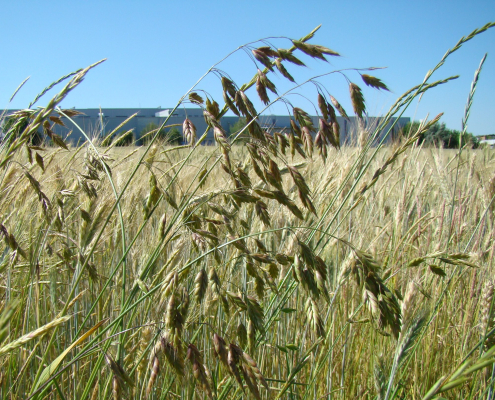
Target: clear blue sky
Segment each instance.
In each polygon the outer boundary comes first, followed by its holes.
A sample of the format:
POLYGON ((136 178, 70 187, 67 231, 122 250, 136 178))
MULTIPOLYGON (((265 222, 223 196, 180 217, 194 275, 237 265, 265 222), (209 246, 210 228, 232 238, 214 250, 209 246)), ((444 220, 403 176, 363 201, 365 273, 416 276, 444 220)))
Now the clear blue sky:
MULTIPOLYGON (((266 37, 281 36, 298 39, 319 25, 323 24, 311 43, 324 45, 342 54, 342 58, 332 58, 330 64, 319 61, 309 62, 307 68, 298 72, 293 65, 286 65, 298 82, 319 74, 342 68, 355 67, 388 67, 373 73, 388 85, 393 93, 380 93, 363 85, 357 73, 348 73, 349 78, 363 87, 369 115, 378 115, 385 112, 400 94, 422 81, 427 71, 435 66, 447 49, 474 29, 495 20, 495 0, 452 1, 319 1, 214 1, 64 1, 3 1, 0 39, 3 56, 0 65, 1 108, 25 108, 38 92, 61 76, 103 58, 108 60, 89 73, 86 79, 63 103, 63 107, 91 108, 98 107, 173 107, 178 100, 210 66, 242 44, 266 37), (9 105, 9 98, 19 84, 28 76, 32 77, 9 105)), ((418 105, 413 105, 404 115, 418 119, 444 112, 443 121, 451 128, 459 129, 474 72, 484 54, 488 53, 472 109, 468 130, 478 135, 495 132, 495 27, 466 44, 432 78, 439 79, 458 74, 459 79, 429 92, 418 105)), ((229 73, 240 86, 256 72, 253 62, 241 51, 218 67, 229 73)), ((320 80, 351 114, 351 108, 346 81, 338 74, 320 80)), ((222 102, 219 80, 211 76, 199 86, 222 102)), ((303 96, 289 96, 290 101, 311 113, 311 104, 303 96)), ((298 92, 314 101, 317 96, 313 85, 307 85, 298 92)), ((276 76, 271 79, 282 90, 290 88, 282 77, 276 76)), ((276 114, 286 113, 284 106, 276 104, 265 112, 276 114)), ((290 47, 288 40, 272 40, 277 47, 290 47)), ((47 104, 48 96, 39 105, 47 104)), ((251 97, 257 97, 253 88, 251 97)))

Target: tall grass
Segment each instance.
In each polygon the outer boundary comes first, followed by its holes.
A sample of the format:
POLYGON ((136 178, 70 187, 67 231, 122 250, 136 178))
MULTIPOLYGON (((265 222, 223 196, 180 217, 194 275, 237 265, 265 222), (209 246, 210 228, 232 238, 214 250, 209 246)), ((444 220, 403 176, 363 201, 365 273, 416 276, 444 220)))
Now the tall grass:
MULTIPOLYGON (((95 140, 73 148, 53 132, 53 124, 65 124, 76 130, 73 111, 57 107, 96 64, 63 77, 40 94, 69 79, 65 87, 44 108, 23 110, 10 117, 9 129, 1 147, 0 231, 5 240, 0 266, 3 311, 0 319, 1 395, 5 399, 190 398, 236 399, 240 398, 337 399, 437 398, 447 391, 452 398, 479 398, 492 395, 494 354, 493 281, 495 180, 493 152, 486 150, 420 148, 416 139, 442 116, 425 121, 405 139, 387 148, 381 131, 419 96, 454 77, 430 82, 431 75, 468 40, 494 26, 492 22, 461 39, 426 76, 424 81, 400 97, 376 128, 365 130, 365 101, 357 79, 380 91, 388 88, 366 70, 332 71, 347 78, 354 112, 359 118, 358 146, 341 148, 336 114, 348 115, 337 100, 314 77, 302 84, 315 83, 320 120, 316 128, 306 112, 284 97, 302 83, 280 95, 269 76, 275 70, 292 82, 286 64, 302 65, 302 57, 322 58, 339 55, 328 48, 307 43, 317 31, 292 42, 289 49, 275 49, 265 41, 241 46, 260 67, 251 81, 239 87, 216 64, 206 73, 218 76, 224 91, 224 108, 194 85, 175 106, 190 102, 200 105, 218 146, 201 147, 207 133, 200 133, 188 119, 183 128, 187 146, 170 146, 157 140, 167 121, 153 135, 145 148, 103 146, 95 140), (267 106, 273 101, 286 101, 293 117, 291 131, 265 133, 257 121, 259 113, 246 93, 255 84, 258 97, 267 106), (228 139, 218 120, 229 110, 246 118, 247 127, 237 135, 250 140, 241 146, 228 139), (32 145, 31 138, 40 128, 56 148, 32 145)), ((464 131, 482 64, 477 71, 463 122, 464 131)))

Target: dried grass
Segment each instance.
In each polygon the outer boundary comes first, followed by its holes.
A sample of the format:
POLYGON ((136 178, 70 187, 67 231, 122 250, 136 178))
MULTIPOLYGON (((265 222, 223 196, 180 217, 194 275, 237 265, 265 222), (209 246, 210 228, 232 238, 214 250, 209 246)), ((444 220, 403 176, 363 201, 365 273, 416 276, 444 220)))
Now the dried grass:
MULTIPOLYGON (((424 122, 418 131, 391 148, 373 147, 383 126, 364 132, 359 148, 340 146, 340 129, 334 108, 345 118, 349 118, 339 101, 318 86, 316 103, 321 113, 317 128, 308 112, 291 103, 291 131, 265 132, 249 90, 255 84, 260 102, 270 104, 267 92, 282 93, 269 77, 275 67, 286 79, 294 81, 281 61, 304 65, 293 53, 323 60, 339 54, 325 47, 308 43, 315 31, 284 48, 246 46, 257 68, 252 80, 240 87, 215 66, 226 102, 223 108, 209 96, 190 91, 184 98, 202 107, 205 120, 214 133, 217 147, 198 147, 205 138, 187 118, 182 126, 188 146, 170 148, 153 136, 147 149, 101 147, 92 142, 73 149, 53 133, 53 124, 60 125, 72 111, 55 110, 56 105, 79 84, 93 66, 73 74, 70 83, 42 109, 21 111, 14 116, 18 121, 2 146, 1 231, 4 241, 0 272, 3 311, 0 320, 0 338, 5 372, 0 387, 1 395, 19 398, 53 398, 61 394, 76 398, 189 398, 205 396, 212 399, 238 398, 243 392, 255 398, 374 398, 430 398, 450 389, 457 398, 478 397, 491 386, 491 380, 470 379, 493 363, 493 284, 479 278, 493 273, 493 190, 494 156, 489 150, 448 151, 416 148, 416 139, 434 120, 424 122), (242 147, 221 128, 220 119, 228 109, 247 118, 247 127, 238 133, 249 139, 242 147), (62 151, 33 146, 27 141, 37 127, 62 151), (475 295, 485 286, 480 304, 475 295)), ((365 118, 364 91, 350 82, 350 98, 356 115, 365 118)), ((436 85, 440 82, 417 86, 398 100, 398 108, 436 85)), ((389 90, 379 78, 352 70, 360 75, 367 87, 389 90)), ((460 41, 456 48, 491 26, 486 26, 460 41)))

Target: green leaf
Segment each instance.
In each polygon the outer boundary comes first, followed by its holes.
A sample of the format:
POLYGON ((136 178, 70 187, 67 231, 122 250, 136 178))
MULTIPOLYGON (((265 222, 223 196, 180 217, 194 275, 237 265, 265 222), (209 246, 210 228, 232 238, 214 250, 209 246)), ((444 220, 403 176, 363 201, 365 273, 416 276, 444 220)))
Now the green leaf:
POLYGON ((100 327, 103 323, 107 321, 106 319, 99 322, 82 335, 81 337, 74 342, 66 349, 49 365, 45 368, 40 376, 39 380, 36 386, 35 390, 39 388, 57 369, 65 357, 73 348, 77 346, 81 343, 100 327))

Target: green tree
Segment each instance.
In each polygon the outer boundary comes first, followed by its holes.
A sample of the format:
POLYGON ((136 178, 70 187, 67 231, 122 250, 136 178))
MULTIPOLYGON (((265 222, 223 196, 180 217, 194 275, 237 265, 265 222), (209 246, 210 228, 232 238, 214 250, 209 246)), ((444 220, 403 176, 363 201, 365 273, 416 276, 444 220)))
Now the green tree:
POLYGON ((128 146, 132 145, 135 139, 134 135, 132 130, 123 130, 114 135, 113 137, 109 139, 105 145, 109 145, 114 142, 117 142, 116 146, 120 147, 124 146, 128 146))
MULTIPOLYGON (((436 123, 420 136, 419 143, 425 146, 434 146, 453 149, 459 148, 461 137, 461 133, 460 131, 447 128, 445 123, 436 123)), ((462 138, 462 146, 467 145, 473 148, 477 148, 479 145, 479 139, 471 133, 465 133, 462 138)), ((415 133, 418 129, 420 125, 419 120, 407 123, 402 130, 402 135, 406 137, 415 133)))
POLYGON ((179 145, 183 142, 183 137, 180 131, 177 127, 172 127, 172 128, 165 132, 164 140, 166 144, 179 145))
POLYGON ((166 144, 170 144, 177 145, 182 142, 182 135, 177 127, 173 127, 169 129, 161 128, 155 123, 151 122, 152 123, 147 124, 140 133, 139 145, 146 145, 154 136, 158 129, 158 140, 166 144))
MULTIPOLYGON (((230 125, 229 130, 229 136, 230 138, 234 138, 242 129, 244 129, 247 123, 246 118, 242 117, 241 117, 232 125, 230 125)), ((249 134, 246 129, 246 132, 241 135, 238 139, 238 142, 246 142, 249 138, 249 134)))
POLYGON ((158 125, 152 122, 146 125, 141 131, 139 135, 139 138, 136 143, 138 145, 146 145, 149 141, 155 135, 156 131, 159 127, 158 125))

